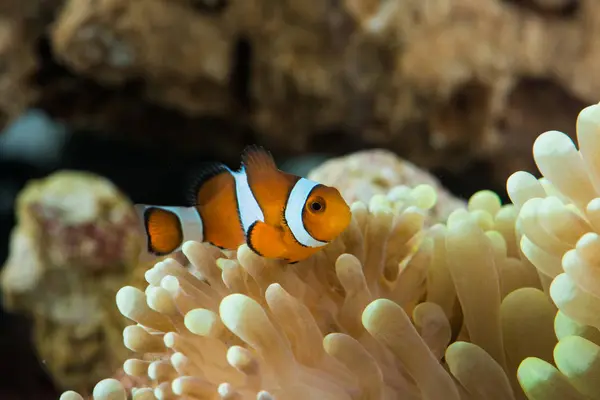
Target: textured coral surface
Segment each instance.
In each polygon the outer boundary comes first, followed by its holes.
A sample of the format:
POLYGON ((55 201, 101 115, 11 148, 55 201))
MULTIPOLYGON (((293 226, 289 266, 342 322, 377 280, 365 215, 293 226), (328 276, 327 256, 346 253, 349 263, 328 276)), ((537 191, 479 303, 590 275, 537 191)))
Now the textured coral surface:
POLYGON ((138 281, 143 269, 136 269, 141 239, 137 220, 130 202, 108 181, 92 174, 64 171, 38 181, 32 181, 20 194, 17 207, 18 224, 13 231, 11 241, 11 253, 2 270, 1 279, 4 308, 10 311, 22 313, 33 319, 33 337, 39 358, 59 386, 74 385, 83 390, 103 375, 114 372, 124 354, 118 340, 125 321, 111 306, 116 289, 127 282, 135 282, 136 272, 138 281))
POLYGON ((392 1, 351 0, 328 2, 313 0, 251 0, 247 1, 159 0, 74 0, 43 2, 9 0, 2 11, 13 19, 0 25, 0 54, 6 54, 10 65, 0 70, 0 109, 12 116, 37 93, 37 104, 75 125, 122 133, 134 138, 180 136, 171 146, 210 152, 216 148, 220 159, 235 156, 244 141, 260 142, 278 153, 297 153, 304 150, 344 151, 366 145, 388 147, 421 166, 440 168, 459 174, 471 168, 500 189, 506 176, 516 169, 534 170, 527 150, 535 138, 533 133, 555 128, 566 129, 584 104, 595 100, 600 84, 597 74, 600 52, 597 37, 600 15, 595 0, 534 1, 466 0, 392 1), (39 64, 33 80, 23 80, 32 71, 35 54, 39 64), (2 36, 11 38, 12 44, 3 46, 2 36))

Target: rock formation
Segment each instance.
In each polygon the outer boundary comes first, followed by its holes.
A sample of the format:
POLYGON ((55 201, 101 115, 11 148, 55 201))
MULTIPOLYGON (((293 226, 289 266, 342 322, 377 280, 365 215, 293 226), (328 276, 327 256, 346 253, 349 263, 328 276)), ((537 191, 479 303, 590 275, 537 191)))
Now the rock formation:
POLYGON ((84 390, 101 377, 116 370, 126 354, 121 344, 121 331, 126 324, 113 305, 115 293, 125 283, 143 282, 144 268, 139 268, 137 259, 142 240, 132 205, 109 181, 91 174, 63 171, 39 181, 32 181, 19 195, 17 207, 18 224, 13 231, 9 257, 2 269, 0 280, 4 307, 9 311, 23 314, 33 319, 33 340, 39 357, 59 387, 72 385, 84 390))
MULTIPOLYGON (((600 25, 600 13, 593 0, 462 0, 394 1, 350 0, 327 2, 315 0, 250 0, 246 1, 202 0, 116 0, 44 2, 45 6, 25 6, 38 2, 10 0, 5 8, 21 15, 21 21, 53 22, 31 32, 46 32, 52 52, 41 58, 35 81, 25 84, 19 77, 29 70, 30 56, 12 57, 19 67, 0 70, 0 82, 11 82, 12 90, 0 93, 0 106, 5 114, 14 115, 31 97, 22 93, 36 92, 41 96, 35 104, 74 124, 140 138, 149 137, 182 149, 206 152, 233 159, 245 142, 258 142, 283 155, 318 150, 342 152, 364 147, 386 147, 424 168, 444 170, 459 176, 474 165, 486 183, 500 189, 509 171, 534 168, 528 151, 536 133, 552 128, 573 132, 570 122, 584 105, 599 101, 600 79, 594 74, 600 63, 600 41, 595 33, 600 25), (7 101, 15 91, 24 96, 22 101, 7 101), (48 68, 59 69, 55 63, 62 65, 62 73, 48 74, 48 68)), ((31 54, 35 41, 16 34, 12 54, 31 54)))

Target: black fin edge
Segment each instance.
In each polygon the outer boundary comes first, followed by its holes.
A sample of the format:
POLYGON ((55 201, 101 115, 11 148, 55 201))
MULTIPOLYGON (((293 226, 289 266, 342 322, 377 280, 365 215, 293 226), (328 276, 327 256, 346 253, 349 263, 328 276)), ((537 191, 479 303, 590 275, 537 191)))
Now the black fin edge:
POLYGON ((227 248, 214 244, 216 243, 210 242, 206 242, 213 246, 221 250, 228 250, 230 249, 225 249, 227 248))
POLYGON ((255 221, 255 222, 251 224, 247 232, 246 237, 246 243, 251 250, 258 255, 262 257, 264 257, 264 255, 255 248, 252 244, 252 239, 251 239, 253 231, 259 221, 255 221))
POLYGON ((224 172, 230 172, 229 168, 225 164, 217 162, 207 163, 194 178, 193 182, 190 186, 189 191, 187 197, 187 206, 197 206, 197 195, 199 190, 202 185, 212 178, 224 172))

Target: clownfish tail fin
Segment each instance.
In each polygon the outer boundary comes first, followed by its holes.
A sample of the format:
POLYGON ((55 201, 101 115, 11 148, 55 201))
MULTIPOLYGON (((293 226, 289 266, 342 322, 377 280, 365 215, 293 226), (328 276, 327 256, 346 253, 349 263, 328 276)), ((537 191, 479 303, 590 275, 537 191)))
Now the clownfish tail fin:
MULTIPOLYGON (((207 162, 195 172, 192 181, 187 197, 187 202, 189 206, 202 205, 211 199, 202 197, 200 193, 203 186, 217 176, 223 173, 231 173, 231 171, 224 163, 211 162, 207 162)), ((216 187, 211 189, 214 191, 220 189, 216 187)))
POLYGON ((179 250, 184 242, 191 240, 202 242, 204 236, 202 219, 196 207, 177 207, 157 206, 141 204, 136 204, 135 208, 141 222, 146 241, 145 253, 157 256, 161 256, 169 254, 179 250))

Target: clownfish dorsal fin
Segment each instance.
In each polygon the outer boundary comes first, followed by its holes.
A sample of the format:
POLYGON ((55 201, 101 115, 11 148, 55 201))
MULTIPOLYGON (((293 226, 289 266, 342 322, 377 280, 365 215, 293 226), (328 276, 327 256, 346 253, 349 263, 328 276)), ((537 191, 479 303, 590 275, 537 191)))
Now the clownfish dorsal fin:
POLYGON ((279 170, 270 152, 269 152, 262 147, 257 145, 250 145, 245 148, 241 157, 242 163, 242 167, 246 170, 248 174, 263 174, 267 175, 280 172, 279 170))
POLYGON ((283 240, 283 232, 281 229, 261 221, 256 221, 249 227, 247 234, 247 246, 258 255, 269 258, 283 258, 287 249, 283 240))
POLYGON ((201 189, 210 181, 215 180, 215 185, 210 185, 215 187, 211 188, 212 191, 219 190, 219 188, 224 182, 223 180, 219 181, 215 179, 218 176, 225 173, 231 173, 231 171, 225 164, 216 162, 204 164, 194 178, 193 183, 190 188, 188 196, 188 205, 191 206, 202 205, 211 199, 203 195, 201 189))
POLYGON ((266 150, 256 145, 247 147, 242 154, 241 158, 242 162, 242 169, 246 175, 250 187, 256 200, 260 206, 265 217, 264 221, 272 226, 280 224, 282 220, 282 210, 285 206, 290 191, 293 184, 297 178, 278 169, 271 154, 266 150))
POLYGON ((245 147, 241 157, 242 161, 242 167, 248 178, 248 182, 252 187, 260 203, 263 200, 277 198, 284 198, 289 189, 288 186, 292 184, 296 179, 295 177, 279 170, 270 152, 261 147, 256 145, 245 147))

